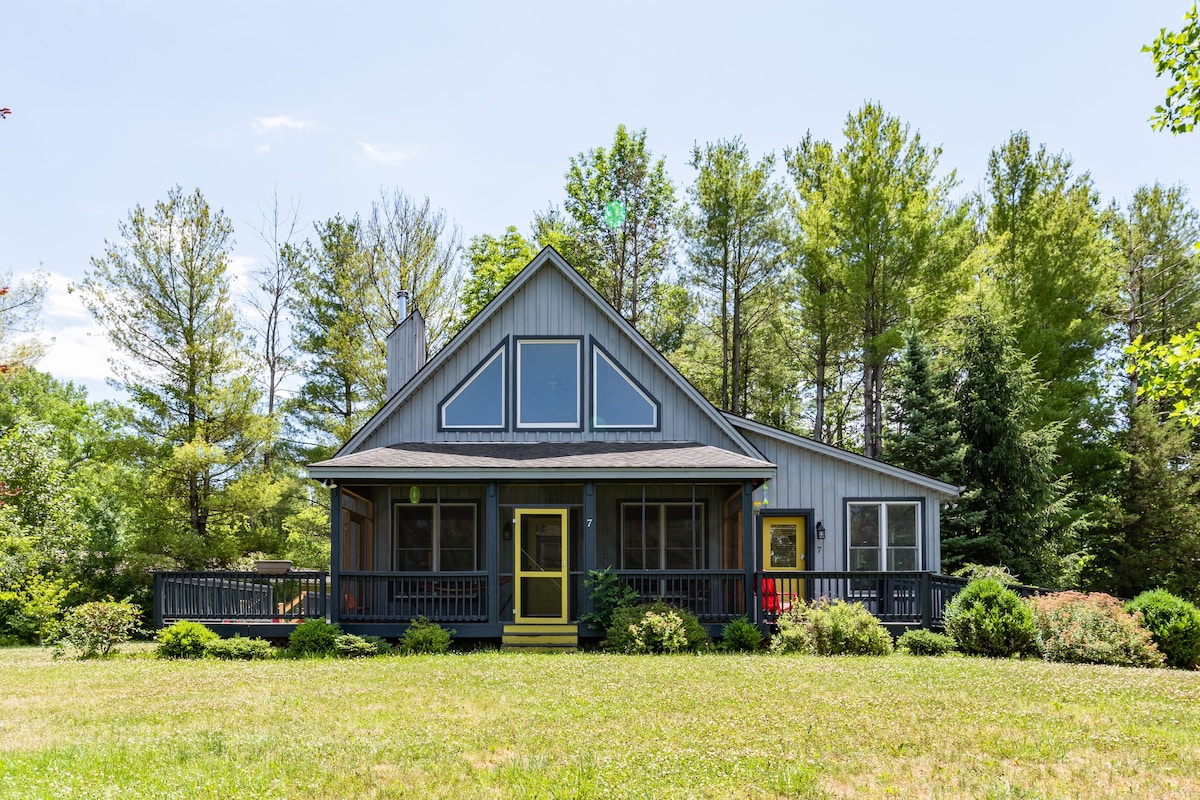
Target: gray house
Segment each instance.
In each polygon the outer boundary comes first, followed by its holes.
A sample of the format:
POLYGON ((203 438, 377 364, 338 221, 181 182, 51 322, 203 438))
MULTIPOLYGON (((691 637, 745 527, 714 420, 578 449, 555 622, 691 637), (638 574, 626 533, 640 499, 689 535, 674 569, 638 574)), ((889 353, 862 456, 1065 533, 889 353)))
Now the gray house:
POLYGON ((332 550, 328 616, 348 631, 395 636, 418 614, 453 626, 462 638, 502 638, 507 645, 574 645, 578 636, 597 633, 577 622, 590 605, 584 581, 590 570, 610 568, 641 595, 689 608, 712 627, 742 616, 764 623, 797 599, 824 596, 861 599, 887 622, 930 625, 941 606, 939 507, 957 496, 957 487, 717 410, 552 249, 546 248, 443 349, 425 364, 424 324, 418 312, 410 313, 388 339, 388 402, 332 459, 310 465, 310 475, 333 487, 332 550))

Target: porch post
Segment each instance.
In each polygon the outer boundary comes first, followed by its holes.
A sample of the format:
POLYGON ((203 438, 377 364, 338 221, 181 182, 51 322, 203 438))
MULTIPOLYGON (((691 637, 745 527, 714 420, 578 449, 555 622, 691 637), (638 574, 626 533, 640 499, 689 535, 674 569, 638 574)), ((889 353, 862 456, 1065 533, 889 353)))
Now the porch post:
POLYGON ((745 591, 746 617, 753 622, 760 621, 760 609, 756 608, 755 564, 754 551, 755 523, 753 509, 753 486, 751 482, 745 480, 742 491, 742 507, 743 527, 742 531, 743 563, 746 579, 745 591))
POLYGON ((500 596, 499 577, 499 541, 500 537, 498 488, 496 482, 489 482, 487 486, 485 516, 485 556, 487 565, 488 609, 488 621, 493 624, 499 624, 499 600, 500 596))
MULTIPOLYGON (((585 482, 584 487, 583 510, 583 553, 582 564, 585 580, 591 571, 597 568, 596 547, 596 513, 595 482, 585 482)), ((581 614, 592 613, 594 608, 590 594, 582 593, 581 614)))
POLYGON ((933 609, 933 598, 932 573, 928 571, 921 572, 919 597, 921 605, 921 627, 927 630, 932 629, 933 609))
POLYGON ((327 611, 330 622, 335 624, 339 621, 341 601, 340 578, 341 565, 340 561, 341 541, 340 487, 335 485, 330 492, 331 547, 330 570, 330 600, 327 611))

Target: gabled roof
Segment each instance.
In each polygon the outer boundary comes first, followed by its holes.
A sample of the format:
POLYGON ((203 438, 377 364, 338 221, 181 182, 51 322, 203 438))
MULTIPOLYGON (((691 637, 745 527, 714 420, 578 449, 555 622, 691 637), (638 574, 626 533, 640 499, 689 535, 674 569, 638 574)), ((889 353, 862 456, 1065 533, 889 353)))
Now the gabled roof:
POLYGON ((358 430, 338 452, 335 459, 355 452, 367 442, 376 429, 394 413, 468 341, 486 322, 491 315, 518 292, 542 269, 555 269, 582 294, 615 326, 627 335, 637 349, 672 381, 686 397, 741 449, 743 455, 756 459, 761 457, 752 444, 659 352, 626 320, 552 247, 547 246, 441 350, 436 354, 358 430))
POLYGON ((451 480, 466 477, 577 480, 599 477, 629 479, 687 479, 724 478, 767 479, 775 476, 775 466, 766 461, 695 442, 585 442, 408 443, 366 450, 315 463, 308 468, 313 479, 369 477, 398 480, 451 480))
POLYGON ((780 430, 764 424, 726 413, 724 415, 731 424, 741 429, 778 440, 822 456, 842 461, 860 468, 870 470, 918 485, 950 498, 957 497, 961 494, 961 487, 916 472, 892 465, 806 437, 780 430))

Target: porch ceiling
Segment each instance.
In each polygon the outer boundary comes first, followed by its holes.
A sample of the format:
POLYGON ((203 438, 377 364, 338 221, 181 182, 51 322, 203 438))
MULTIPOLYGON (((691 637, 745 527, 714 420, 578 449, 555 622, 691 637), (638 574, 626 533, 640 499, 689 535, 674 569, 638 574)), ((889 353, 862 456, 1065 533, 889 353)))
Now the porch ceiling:
POLYGON ((368 478, 398 480, 478 479, 563 480, 608 479, 738 479, 768 479, 775 476, 775 464, 698 442, 557 442, 489 443, 409 443, 371 449, 311 464, 308 473, 315 479, 368 478))

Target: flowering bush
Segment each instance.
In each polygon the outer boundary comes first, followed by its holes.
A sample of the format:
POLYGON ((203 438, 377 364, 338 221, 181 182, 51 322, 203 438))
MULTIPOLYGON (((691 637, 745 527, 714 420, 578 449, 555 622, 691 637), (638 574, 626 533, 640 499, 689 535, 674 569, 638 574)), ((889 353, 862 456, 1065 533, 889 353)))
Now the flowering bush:
POLYGON ((944 618, 946 631, 954 640, 959 650, 965 654, 998 657, 1027 654, 1035 651, 1034 639, 1035 631, 1031 610, 1018 595, 995 578, 984 578, 972 581, 947 604, 944 618))
POLYGON ((1144 592, 1125 605, 1127 611, 1141 614, 1143 623, 1150 632, 1156 645, 1169 666, 1185 669, 1193 669, 1200 665, 1200 612, 1195 605, 1164 590, 1159 589, 1144 592))
POLYGON ((776 623, 778 630, 771 640, 771 652, 783 654, 796 652, 822 655, 887 655, 893 651, 892 638, 878 620, 860 603, 847 603, 839 599, 831 601, 823 598, 810 605, 799 604, 779 616, 776 623))
POLYGON ((613 613, 611 623, 601 647, 607 650, 626 653, 667 652, 696 652, 709 646, 711 641, 707 632, 694 615, 685 610, 672 607, 660 600, 650 604, 616 609, 613 613))
POLYGON ((1142 626, 1139 615, 1129 615, 1115 597, 1101 593, 1085 594, 1069 591, 1033 597, 1027 601, 1033 612, 1038 650, 1046 661, 1153 667, 1163 665, 1163 656, 1155 646, 1151 634, 1142 626))

